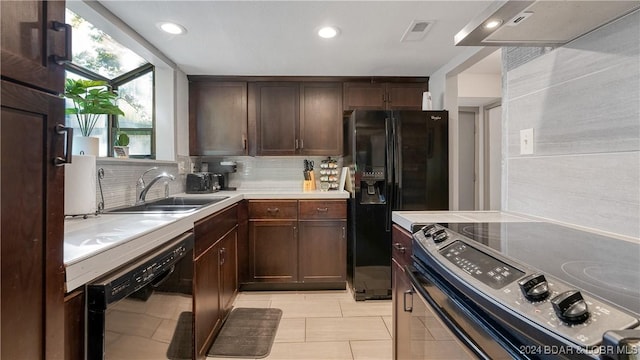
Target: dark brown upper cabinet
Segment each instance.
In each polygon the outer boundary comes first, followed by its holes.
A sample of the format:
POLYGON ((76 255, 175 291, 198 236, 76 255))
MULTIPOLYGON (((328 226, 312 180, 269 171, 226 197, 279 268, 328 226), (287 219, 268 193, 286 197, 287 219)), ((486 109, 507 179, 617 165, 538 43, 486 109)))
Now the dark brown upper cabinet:
POLYGON ((315 155, 319 156, 336 155, 342 154, 343 135, 342 120, 342 83, 301 83, 300 88, 300 136, 299 153, 305 155, 315 155))
POLYGON ((2 16, 0 36, 1 58, 0 169, 0 197, 1 201, 0 230, 0 294, 1 314, 0 359, 65 359, 65 273, 63 259, 64 221, 64 166, 55 166, 54 159, 65 156, 65 135, 57 133, 64 124, 64 101, 58 94, 63 91, 65 76, 62 60, 70 57, 70 27, 65 25, 65 1, 0 1, 0 12, 2 16))
POLYGON ((342 88, 341 83, 325 82, 258 82, 249 84, 249 128, 255 131, 251 137, 252 155, 268 156, 273 155, 338 155, 342 153, 342 88))
POLYGON ((295 155, 299 146, 299 83, 295 82, 258 82, 249 84, 249 122, 251 129, 255 129, 255 138, 251 142, 255 152, 251 155, 295 155))
POLYGON ((65 79, 64 75, 63 62, 71 59, 71 27, 64 24, 65 18, 65 1, 34 1, 1 1, 2 25, 1 23, 2 45, 1 58, 3 79, 15 81, 49 92, 59 93, 63 92, 65 79))
POLYGON ((428 80, 416 82, 377 82, 372 83, 366 82, 344 82, 344 110, 354 110, 358 109, 369 110, 421 110, 422 106, 422 93, 428 90, 428 80))
POLYGON ((248 155, 247 112, 247 82, 240 82, 191 81, 189 89, 189 137, 190 155, 248 155))

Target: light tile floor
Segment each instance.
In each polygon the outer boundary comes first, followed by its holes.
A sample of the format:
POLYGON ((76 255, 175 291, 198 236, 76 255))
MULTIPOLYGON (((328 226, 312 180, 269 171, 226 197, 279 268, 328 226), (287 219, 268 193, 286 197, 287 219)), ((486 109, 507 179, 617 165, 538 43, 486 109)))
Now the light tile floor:
MULTIPOLYGON (((360 360, 371 359, 390 360, 392 356, 392 342, 391 338, 392 310, 391 300, 372 300, 356 302, 349 290, 339 291, 260 292, 239 292, 234 304, 235 307, 268 307, 281 309, 283 314, 270 355, 264 359, 273 360, 287 359, 304 360, 360 360)), ((226 358, 207 358, 221 360, 226 358)))

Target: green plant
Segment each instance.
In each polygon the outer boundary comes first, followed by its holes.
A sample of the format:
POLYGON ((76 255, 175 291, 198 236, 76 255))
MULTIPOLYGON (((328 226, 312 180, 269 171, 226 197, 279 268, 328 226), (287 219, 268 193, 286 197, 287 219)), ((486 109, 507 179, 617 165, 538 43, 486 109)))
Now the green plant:
POLYGON ((67 79, 65 83, 65 89, 64 96, 73 101, 73 107, 66 108, 65 113, 68 115, 75 115, 79 125, 80 131, 83 136, 90 136, 97 122, 101 115, 124 115, 124 112, 114 103, 118 97, 117 92, 109 88, 106 81, 99 80, 67 79))
POLYGON ((119 133, 116 140, 114 144, 116 146, 128 146, 130 140, 127 134, 125 133, 119 133))

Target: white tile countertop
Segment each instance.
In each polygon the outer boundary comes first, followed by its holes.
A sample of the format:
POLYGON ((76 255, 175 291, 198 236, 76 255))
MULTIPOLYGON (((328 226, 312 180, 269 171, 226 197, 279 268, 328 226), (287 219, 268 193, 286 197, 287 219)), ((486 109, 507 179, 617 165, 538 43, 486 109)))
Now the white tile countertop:
POLYGON ((392 221, 408 231, 411 231, 411 225, 418 223, 435 223, 450 222, 454 223, 477 222, 514 222, 539 221, 532 218, 521 215, 512 214, 496 211, 394 211, 392 214, 392 221))
POLYGON ((74 218, 65 220, 64 243, 64 260, 66 276, 66 292, 71 291, 138 257, 187 231, 193 230, 193 223, 244 199, 345 199, 349 197, 349 193, 345 191, 312 191, 308 192, 276 190, 240 190, 238 191, 224 191, 208 194, 176 194, 172 196, 199 197, 229 197, 226 199, 189 213, 159 214, 104 214, 86 219, 74 218))

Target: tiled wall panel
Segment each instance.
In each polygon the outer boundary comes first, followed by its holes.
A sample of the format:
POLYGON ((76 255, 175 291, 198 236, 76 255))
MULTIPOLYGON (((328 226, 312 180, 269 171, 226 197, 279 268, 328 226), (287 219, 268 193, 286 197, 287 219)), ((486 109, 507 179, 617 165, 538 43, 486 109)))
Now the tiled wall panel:
POLYGON ((530 57, 526 63, 517 54, 517 50, 511 49, 511 56, 504 56, 506 72, 503 103, 505 115, 503 125, 507 146, 503 154, 506 166, 504 173, 505 194, 504 209, 640 238, 640 37, 640 12, 636 12, 553 51, 530 57), (534 128, 534 155, 520 155, 519 131, 528 128, 534 128))
POLYGON ((511 158, 508 163, 509 173, 509 210, 571 223, 611 232, 633 236, 640 234, 640 218, 638 213, 640 194, 640 152, 627 152, 528 158, 511 158))

